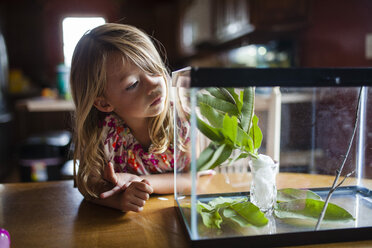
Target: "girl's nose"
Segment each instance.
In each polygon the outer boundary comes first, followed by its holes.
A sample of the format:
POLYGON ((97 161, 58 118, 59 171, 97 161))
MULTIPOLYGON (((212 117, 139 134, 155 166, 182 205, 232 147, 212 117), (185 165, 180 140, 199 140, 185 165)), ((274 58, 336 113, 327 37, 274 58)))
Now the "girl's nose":
POLYGON ((150 95, 158 88, 158 81, 153 78, 148 77, 147 76, 146 81, 148 88, 147 94, 150 95))

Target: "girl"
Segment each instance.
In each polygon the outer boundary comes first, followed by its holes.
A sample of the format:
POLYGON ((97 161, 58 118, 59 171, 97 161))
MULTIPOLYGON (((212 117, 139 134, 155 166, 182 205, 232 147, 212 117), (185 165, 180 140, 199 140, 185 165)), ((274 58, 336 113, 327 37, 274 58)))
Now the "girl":
POLYGON ((173 172, 173 124, 169 105, 168 88, 168 74, 159 54, 149 37, 137 28, 128 25, 108 23, 98 27, 86 33, 79 41, 74 52, 71 68, 71 92, 76 109, 75 116, 75 131, 74 140, 75 144, 74 159, 75 164, 79 159, 79 167, 76 180, 79 191, 90 201, 124 211, 141 211, 150 194, 154 192, 162 194, 173 192, 173 174, 168 172, 173 172))

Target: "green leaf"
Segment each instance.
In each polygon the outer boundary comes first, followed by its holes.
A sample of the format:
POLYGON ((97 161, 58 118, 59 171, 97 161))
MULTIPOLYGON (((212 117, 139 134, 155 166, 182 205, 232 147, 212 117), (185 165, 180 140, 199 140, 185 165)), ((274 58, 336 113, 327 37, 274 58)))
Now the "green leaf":
POLYGON ((226 145, 227 144, 222 144, 221 146, 217 148, 210 160, 205 164, 198 168, 196 169, 199 171, 203 170, 212 169, 219 165, 225 161, 229 158, 232 152, 232 148, 231 147, 226 145))
POLYGON ((248 201, 247 197, 231 198, 223 197, 220 197, 216 198, 212 199, 214 200, 209 201, 208 205, 215 209, 220 208, 227 207, 233 204, 244 202, 248 201))
MULTIPOLYGON (((235 101, 235 103, 239 111, 240 114, 241 112, 242 104, 243 104, 241 99, 240 101, 240 96, 236 93, 234 88, 233 88, 227 87, 229 88, 222 88, 226 90, 227 90, 234 99, 235 101)), ((220 89, 222 89, 221 87, 220 89)))
MULTIPOLYGON (((298 199, 287 202, 282 202, 278 203, 274 211, 276 217, 284 219, 290 218, 305 219, 311 219, 317 221, 322 211, 324 205, 323 201, 312 199, 298 199)), ((353 216, 347 211, 341 207, 331 203, 329 203, 324 217, 324 221, 343 221, 354 220, 353 216)))
POLYGON ((224 120, 224 115, 217 111, 215 109, 208 105, 201 102, 199 103, 200 109, 200 113, 208 120, 211 125, 217 128, 222 128, 223 118, 224 120))
POLYGON ((201 118, 197 117, 197 125, 200 131, 214 143, 217 145, 226 145, 220 154, 216 149, 211 157, 212 150, 205 151, 205 155, 198 163, 198 170, 204 169, 213 168, 228 159, 231 154, 233 149, 239 149, 242 153, 246 153, 253 157, 257 157, 257 152, 262 142, 262 133, 258 125, 258 117, 254 115, 254 87, 248 87, 241 91, 240 95, 236 93, 234 88, 220 88, 212 87, 206 89, 210 94, 197 93, 197 99, 200 113, 209 123, 204 122, 201 118))
POLYGON ((223 134, 226 137, 234 144, 236 143, 237 131, 238 125, 238 121, 236 116, 232 116, 231 119, 226 113, 223 120, 223 128, 220 130, 223 134))
POLYGON ((197 203, 197 212, 201 215, 204 225, 211 228, 220 228, 220 226, 223 220, 219 212, 220 209, 242 201, 247 201, 247 197, 233 198, 226 198, 220 197, 214 199, 207 204, 199 201, 197 203))
POLYGON ((223 94, 228 100, 228 101, 235 105, 236 105, 236 101, 233 96, 232 94, 234 93, 234 90, 232 90, 232 93, 225 88, 222 87, 220 88, 219 89, 222 95, 223 94))
POLYGON ((252 203, 248 201, 246 202, 233 204, 229 207, 231 208, 237 212, 237 213, 251 224, 257 226, 263 226, 267 224, 269 220, 265 217, 264 213, 259 210, 259 208, 252 203))
POLYGON ((236 115, 236 117, 239 113, 238 109, 237 109, 236 105, 233 104, 227 101, 214 97, 210 95, 204 94, 199 94, 201 93, 197 94, 197 100, 198 104, 203 103, 208 105, 215 109, 224 112, 222 113, 227 113, 232 116, 232 115, 236 115))
POLYGON ((207 211, 201 211, 199 214, 201 215, 204 225, 210 228, 220 228, 220 226, 223 220, 219 213, 219 211, 205 212, 207 211))
POLYGON ((252 152, 254 151, 253 142, 252 138, 245 132, 239 127, 237 129, 237 134, 236 145, 240 147, 244 150, 248 152, 252 152))
POLYGON ((207 137, 211 140, 214 141, 219 142, 223 141, 224 138, 220 136, 218 129, 215 128, 209 125, 202 120, 198 117, 197 118, 197 126, 200 131, 207 137))
POLYGON ((240 139, 242 139, 241 143, 240 147, 241 147, 240 149, 251 154, 255 153, 254 152, 254 146, 253 142, 252 137, 251 137, 243 131, 240 132, 241 128, 240 131, 238 128, 238 134, 237 143, 239 143, 240 145, 240 139))
POLYGON ((288 188, 284 188, 286 189, 279 189, 277 192, 277 202, 286 202, 297 199, 309 199, 322 200, 322 199, 319 195, 314 192, 310 190, 300 189, 288 188))
POLYGON ((205 164, 211 159, 213 155, 216 150, 217 145, 211 142, 208 147, 207 147, 202 151, 197 160, 197 168, 201 168, 205 164))
POLYGON ((209 88, 205 88, 211 95, 222 100, 229 101, 229 97, 228 99, 224 94, 223 95, 220 91, 218 87, 207 87, 209 88))
POLYGON ((231 103, 235 105, 236 103, 236 101, 231 93, 226 89, 222 87, 221 88, 215 87, 209 87, 205 89, 213 96, 220 99, 231 103))
POLYGON ((239 100, 243 105, 243 100, 244 90, 242 92, 241 90, 239 96, 239 100))
POLYGON ((219 213, 219 211, 215 211, 214 216, 214 221, 215 227, 216 225, 219 229, 220 227, 220 226, 223 220, 219 213))
POLYGON ((223 221, 226 220, 230 220, 234 222, 239 224, 240 226, 245 227, 252 225, 257 226, 262 226, 267 224, 268 220, 262 212, 255 205, 248 201, 247 197, 230 198, 222 197, 218 197, 208 202, 208 204, 198 201, 197 206, 197 212, 201 215, 204 225, 211 228, 220 228, 223 221), (220 214, 221 212, 224 218, 222 218, 220 214))
POLYGON ((241 111, 241 124, 242 128, 245 132, 249 132, 249 129, 251 124, 254 111, 254 87, 246 87, 248 88, 244 88, 243 99, 243 103, 241 111))
POLYGON ((197 212, 199 213, 203 211, 213 211, 214 209, 213 207, 208 204, 198 201, 197 204, 197 212))
POLYGON ((246 219, 241 216, 234 210, 230 208, 225 208, 222 213, 224 217, 238 224, 242 227, 247 227, 252 225, 251 223, 246 220, 246 219))
POLYGON ((253 115, 252 126, 250 130, 250 136, 252 137, 253 141, 254 149, 254 151, 256 154, 261 145, 263 136, 261 131, 258 125, 258 117, 255 115, 253 115))

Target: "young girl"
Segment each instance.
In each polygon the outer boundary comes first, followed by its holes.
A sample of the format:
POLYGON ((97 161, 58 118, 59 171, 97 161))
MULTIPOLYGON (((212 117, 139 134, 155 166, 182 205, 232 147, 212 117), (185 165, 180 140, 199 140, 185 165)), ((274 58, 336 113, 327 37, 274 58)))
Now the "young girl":
POLYGON ((150 194, 154 192, 160 194, 173 192, 173 173, 166 173, 173 171, 173 128, 168 93, 168 74, 159 54, 149 37, 137 28, 127 25, 109 23, 98 27, 86 33, 79 41, 74 52, 71 68, 71 91, 76 108, 75 117, 75 145, 74 158, 75 164, 79 159, 79 167, 76 180, 79 191, 90 201, 124 211, 141 211, 150 194))

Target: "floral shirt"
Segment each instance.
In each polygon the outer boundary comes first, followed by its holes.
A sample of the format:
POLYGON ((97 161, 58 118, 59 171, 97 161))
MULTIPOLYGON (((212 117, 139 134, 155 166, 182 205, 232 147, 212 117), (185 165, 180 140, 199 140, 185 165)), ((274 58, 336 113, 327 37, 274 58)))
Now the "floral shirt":
MULTIPOLYGON (((132 134, 128 126, 115 114, 109 114, 104 119, 103 123, 101 123, 103 135, 103 144, 106 158, 113 163, 115 172, 121 172, 130 173, 138 175, 145 175, 172 172, 174 167, 174 150, 171 144, 163 154, 152 154, 154 153, 144 151, 141 145, 132 134)), ((188 165, 187 156, 178 157, 180 164, 188 165)), ((181 168, 179 169, 183 170, 186 168, 181 168)))

